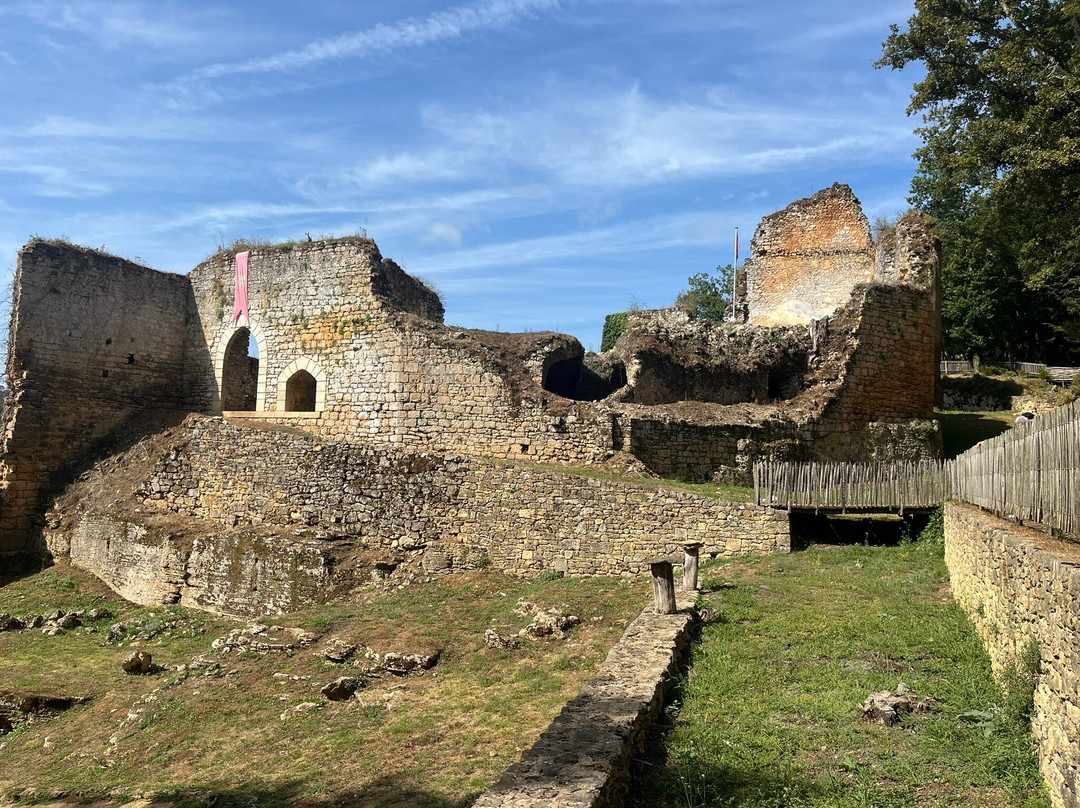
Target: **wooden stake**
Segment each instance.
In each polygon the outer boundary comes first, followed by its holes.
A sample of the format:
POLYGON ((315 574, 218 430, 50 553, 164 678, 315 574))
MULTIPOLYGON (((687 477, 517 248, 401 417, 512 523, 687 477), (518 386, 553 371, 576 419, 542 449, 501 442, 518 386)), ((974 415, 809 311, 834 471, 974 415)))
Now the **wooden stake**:
POLYGON ((683 573, 682 583, 684 591, 693 592, 697 591, 698 579, 699 553, 700 543, 691 543, 684 546, 683 573))
POLYGON ((649 560, 653 581, 654 597, 656 612, 660 614, 672 614, 677 612, 672 564, 670 560, 662 558, 649 560))

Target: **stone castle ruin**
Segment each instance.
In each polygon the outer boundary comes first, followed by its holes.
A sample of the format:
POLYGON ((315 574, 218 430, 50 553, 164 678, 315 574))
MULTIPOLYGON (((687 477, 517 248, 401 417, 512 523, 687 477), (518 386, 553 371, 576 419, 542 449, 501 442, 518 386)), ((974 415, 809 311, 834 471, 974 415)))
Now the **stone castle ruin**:
POLYGON ((506 334, 446 326, 438 296, 360 237, 218 253, 182 277, 88 249, 40 240, 23 247, 17 266, 0 473, 0 569, 37 565, 52 555, 69 555, 131 598, 243 612, 253 602, 280 609, 321 597, 340 582, 343 569, 385 575, 414 561, 428 571, 489 561, 516 572, 634 572, 646 557, 695 537, 713 554, 781 550, 787 537, 776 513, 690 494, 578 475, 578 467, 630 468, 688 482, 745 482, 756 458, 864 460, 937 457, 940 442, 933 416, 939 355, 937 242, 920 215, 908 214, 876 245, 858 202, 847 186, 836 185, 762 220, 736 307, 740 321, 714 326, 675 309, 630 313, 630 324, 610 352, 589 354, 574 337, 555 333, 506 334))

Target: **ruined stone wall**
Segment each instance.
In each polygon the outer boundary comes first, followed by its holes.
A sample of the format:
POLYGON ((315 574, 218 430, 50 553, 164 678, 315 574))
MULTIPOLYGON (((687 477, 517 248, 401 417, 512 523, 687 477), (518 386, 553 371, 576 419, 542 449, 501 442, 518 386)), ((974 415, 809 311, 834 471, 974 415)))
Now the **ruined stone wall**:
POLYGON ((829 315, 846 304, 856 284, 870 282, 874 276, 875 251, 870 227, 858 200, 847 185, 836 185, 764 218, 757 228, 751 246, 751 257, 745 264, 746 290, 745 303, 751 325, 784 325, 805 324, 829 315))
POLYGON ((334 439, 369 439, 379 443, 504 457, 523 456, 537 460, 581 462, 603 458, 612 450, 611 418, 588 407, 565 402, 549 410, 538 387, 525 397, 471 331, 441 327, 442 308, 434 294, 379 255, 373 241, 352 239, 301 245, 288 250, 273 248, 252 250, 249 262, 250 322, 232 326, 234 257, 221 254, 191 272, 199 313, 199 337, 210 346, 210 355, 193 374, 201 385, 205 411, 219 411, 226 348, 239 327, 248 326, 260 352, 257 411, 284 421, 284 382, 297 369, 309 369, 323 387, 322 405, 315 417, 304 416, 303 428, 334 439))
MULTIPOLYGON (((145 519, 157 514, 201 519, 230 530, 255 530, 274 524, 284 536, 295 529, 350 542, 354 549, 425 552, 425 565, 435 568, 471 563, 484 554, 499 568, 529 575, 552 569, 574 575, 642 572, 645 559, 661 552, 675 552, 685 541, 703 542, 705 554, 730 555, 785 551, 790 547, 786 514, 675 490, 653 489, 630 481, 604 480, 528 466, 377 448, 373 446, 234 427, 214 419, 201 419, 187 427, 137 491, 145 519)), ((90 501, 75 508, 93 511, 96 505, 90 501)))
POLYGON ((576 806, 595 808, 622 808, 631 792, 631 768, 634 760, 646 746, 652 726, 659 719, 691 648, 697 616, 686 593, 681 592, 676 614, 658 615, 651 604, 633 621, 610 652, 592 680, 577 697, 570 701, 529 750, 525 751, 474 804, 475 808, 510 808, 576 806))
POLYGON ((760 427, 747 425, 712 425, 640 416, 629 418, 628 434, 630 451, 653 473, 666 478, 702 483, 717 481, 743 483, 748 479, 747 471, 752 462, 752 455, 748 450, 757 444, 753 437, 762 431, 760 427))
POLYGON ((945 552, 954 597, 973 622, 987 649, 996 674, 1017 663, 1024 648, 1033 641, 1040 645, 1042 667, 1035 693, 1032 733, 1038 747, 1039 763, 1055 808, 1075 808, 1080 805, 1080 748, 1075 740, 1080 736, 1080 547, 1054 540, 987 514, 972 506, 948 503, 945 515, 945 552))
POLYGON ((706 553, 726 555, 786 549, 787 531, 783 515, 684 492, 650 489, 628 482, 601 480, 531 467, 381 449, 365 445, 241 429, 206 420, 194 426, 189 443, 177 448, 147 485, 148 498, 181 515, 208 518, 236 528, 261 524, 298 525, 360 539, 369 547, 411 548, 434 542, 458 548, 480 547, 500 568, 516 572, 539 572, 549 568, 574 574, 639 571, 644 559, 688 540, 703 541, 706 553), (267 499, 266 491, 283 492, 278 498, 267 499))
POLYGON ((191 297, 186 277, 160 272, 110 255, 65 244, 33 240, 19 254, 15 281, 8 374, 13 389, 6 405, 0 478, 0 570, 41 550, 32 545, 40 494, 53 486, 56 475, 124 423, 149 407, 184 407, 188 401, 184 378, 187 321, 191 297))
POLYGON ((875 285, 859 288, 853 303, 862 310, 855 333, 857 346, 848 359, 842 384, 823 410, 814 428, 816 454, 825 459, 857 461, 882 460, 914 460, 940 456, 940 437, 933 423, 938 363, 936 348, 938 337, 937 314, 924 288, 907 285, 875 285))

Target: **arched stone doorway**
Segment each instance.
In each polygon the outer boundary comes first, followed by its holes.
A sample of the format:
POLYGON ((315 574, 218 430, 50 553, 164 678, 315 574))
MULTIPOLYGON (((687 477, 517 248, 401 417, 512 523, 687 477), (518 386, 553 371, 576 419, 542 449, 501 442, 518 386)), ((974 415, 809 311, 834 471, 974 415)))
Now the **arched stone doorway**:
POLYGON ((222 362, 220 387, 221 409, 225 411, 256 411, 258 402, 258 389, 260 358, 257 345, 248 328, 243 327, 236 330, 227 343, 222 362))
POLYGON ((270 362, 266 338, 257 322, 250 322, 242 318, 233 328, 224 323, 214 342, 214 369, 211 411, 222 411, 235 410, 238 405, 249 410, 261 411, 265 409, 266 380, 267 367, 270 362), (251 380, 254 376, 255 404, 251 405, 251 380), (237 382, 242 388, 242 395, 236 390, 237 382))
POLYGON ((306 370, 297 370, 286 382, 285 410, 292 412, 316 412, 317 390, 318 383, 313 375, 306 370))

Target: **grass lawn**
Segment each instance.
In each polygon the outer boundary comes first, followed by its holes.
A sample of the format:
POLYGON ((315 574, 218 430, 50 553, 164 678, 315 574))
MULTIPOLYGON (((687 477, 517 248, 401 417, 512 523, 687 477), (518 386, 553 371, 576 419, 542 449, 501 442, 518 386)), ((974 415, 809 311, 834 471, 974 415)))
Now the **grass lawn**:
POLYGON ((33 631, 0 633, 0 688, 89 696, 90 702, 0 736, 0 802, 33 787, 39 800, 54 794, 91 797, 149 792, 184 805, 335 806, 466 806, 541 733, 567 700, 576 695, 628 623, 651 598, 647 581, 611 578, 528 581, 487 570, 442 577, 392 593, 368 592, 351 602, 328 605, 272 621, 316 632, 322 639, 291 654, 215 653, 210 643, 244 624, 176 607, 136 608, 107 594, 92 578, 73 569, 54 569, 0 587, 0 612, 24 613, 107 605, 117 615, 55 638, 33 631), (315 654, 331 636, 378 650, 443 651, 437 666, 421 675, 375 677, 349 702, 328 702, 318 693, 322 684, 360 669, 328 662, 315 654), (518 649, 489 649, 482 636, 489 627, 508 635, 531 621, 513 611, 520 598, 544 607, 558 606, 584 620, 566 639, 531 640, 518 649), (223 664, 217 676, 168 670, 145 676, 124 675, 119 663, 127 648, 105 643, 110 624, 117 621, 150 637, 136 644, 152 652, 156 663, 179 666, 207 653, 223 664))
POLYGON ((578 466, 515 462, 503 459, 488 458, 489 462, 507 466, 512 466, 591 478, 634 486, 649 490, 664 490, 686 492, 709 498, 741 503, 751 502, 753 495, 753 487, 739 485, 716 483, 690 483, 674 479, 643 476, 631 476, 600 466, 578 466))
POLYGON ((711 612, 678 705, 672 707, 673 727, 665 739, 667 756, 639 766, 637 806, 743 806, 747 808, 953 806, 1048 806, 1026 728, 1016 717, 1016 699, 1005 699, 991 677, 989 659, 961 610, 951 601, 940 544, 926 541, 897 547, 816 547, 793 555, 715 563, 703 568, 703 606, 711 612), (908 715, 898 727, 863 722, 859 706, 871 692, 894 689, 901 681, 938 704, 933 713, 908 715))

